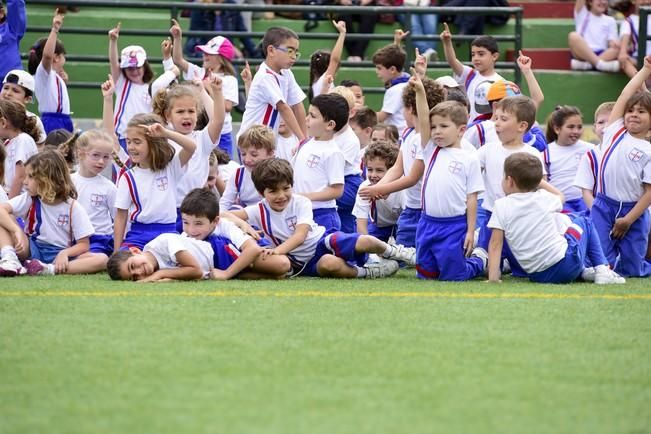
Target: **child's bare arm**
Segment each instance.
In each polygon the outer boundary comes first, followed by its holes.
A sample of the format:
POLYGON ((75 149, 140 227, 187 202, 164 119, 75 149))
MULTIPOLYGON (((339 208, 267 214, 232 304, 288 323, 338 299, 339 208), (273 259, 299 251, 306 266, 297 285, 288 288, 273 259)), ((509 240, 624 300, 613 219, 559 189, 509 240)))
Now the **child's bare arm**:
POLYGON ((272 254, 279 254, 286 255, 293 251, 297 247, 304 243, 310 229, 310 225, 306 224, 298 224, 293 235, 289 237, 286 241, 282 243, 271 251, 272 254))
MULTIPOLYGON (((279 113, 287 126, 292 132, 300 140, 298 141, 303 141, 307 136, 297 119, 292 108, 286 103, 282 101, 277 103, 276 107, 279 113)), ((303 109, 303 124, 305 124, 304 111, 303 109)))
POLYGON ((344 189, 344 184, 334 184, 328 186, 321 190, 316 192, 298 193, 306 197, 312 201, 326 201, 330 200, 337 199, 342 196, 344 189))
POLYGON ((44 69, 49 73, 52 65, 52 61, 54 60, 56 44, 59 31, 63 23, 64 18, 63 14, 59 13, 59 9, 57 8, 53 17, 51 30, 43 48, 42 55, 41 63, 44 69))
POLYGON ((520 51, 517 61, 518 66, 526 80, 530 95, 537 109, 541 106, 544 101, 544 95, 532 69, 532 61, 530 57, 524 55, 522 51, 520 51))
POLYGON ((55 271, 58 274, 65 273, 68 271, 69 261, 69 257, 76 257, 85 253, 89 251, 89 237, 85 237, 77 241, 74 245, 60 251, 56 256, 54 261, 55 271))
POLYGON ((414 68, 411 69, 412 74, 409 80, 409 85, 414 86, 416 101, 416 108, 418 115, 418 122, 421 140, 421 146, 424 150, 429 142, 430 136, 430 125, 429 108, 423 83, 417 74, 414 68))
POLYGON ((357 217, 356 222, 357 233, 364 235, 368 235, 368 219, 362 218, 358 218, 357 217))
POLYGON ((250 66, 247 61, 245 61, 245 65, 240 74, 240 76, 244 84, 245 88, 245 96, 249 97, 248 96, 251 85, 251 84, 253 77, 250 66))
POLYGON ((216 280, 227 280, 236 277, 241 272, 250 267, 260 255, 262 252, 262 248, 253 240, 248 240, 240 247, 241 255, 225 270, 215 269, 211 270, 211 279, 216 280))
POLYGON ((401 29, 395 29, 394 32, 394 41, 393 41, 395 45, 402 46, 402 41, 409 35, 410 31, 405 31, 401 29))
POLYGON ((172 25, 170 29, 170 33, 172 37, 173 48, 172 49, 172 58, 175 64, 183 73, 187 72, 188 68, 188 62, 184 59, 182 49, 182 31, 180 26, 178 22, 174 19, 172 19, 172 25))
POLYGON ((651 54, 644 57, 644 65, 627 84, 622 91, 616 101, 615 105, 612 110, 608 122, 608 126, 616 120, 623 117, 627 101, 633 95, 639 90, 646 80, 651 74, 651 54))
POLYGON ((409 173, 408 174, 393 181, 385 183, 380 182, 373 186, 366 187, 360 191, 360 196, 369 199, 375 199, 383 197, 395 192, 401 191, 416 185, 423 175, 424 171, 424 164, 423 160, 415 160, 409 173))
POLYGON ((588 209, 591 209, 594 201, 594 197, 593 192, 591 189, 581 189, 582 197, 588 209))
POLYGON ((208 131, 211 140, 214 144, 219 139, 225 118, 225 105, 222 90, 222 80, 216 77, 212 77, 209 82, 208 87, 210 90, 210 95, 212 99, 212 112, 213 112, 208 124, 208 131))
POLYGON ((443 44, 444 52, 445 57, 447 62, 452 69, 455 75, 461 75, 463 71, 463 64, 457 59, 454 47, 452 43, 452 35, 447 24, 448 23, 444 23, 444 31, 440 34, 440 38, 443 44))
POLYGON ((585 0, 576 0, 574 9, 575 13, 579 12, 585 5, 585 0))
POLYGON ((488 280, 491 282, 501 282, 501 256, 504 238, 504 234, 503 230, 493 228, 489 243, 488 260, 488 280))
POLYGON ((166 269, 160 269, 144 279, 137 281, 143 283, 164 280, 198 280, 203 278, 204 274, 197 260, 187 251, 182 250, 175 253, 176 262, 180 265, 176 268, 166 269))
POLYGON ((126 228, 128 214, 128 210, 118 208, 116 212, 114 223, 114 252, 119 250, 124 239, 126 228))
POLYGON ((338 37, 334 45, 330 55, 330 60, 326 72, 323 74, 331 76, 334 80, 334 76, 335 77, 340 65, 347 30, 345 21, 334 21, 333 19, 332 23, 338 32, 338 37))
MULTIPOLYGON (((306 116, 305 108, 302 102, 292 105, 291 107, 292 111, 299 127, 305 138, 307 138, 308 134, 307 135, 306 116)), ((300 137, 299 140, 303 140, 300 137)))
POLYGON ((117 81, 121 73, 120 64, 120 60, 118 52, 118 41, 121 24, 119 21, 116 26, 108 32, 109 41, 109 45, 108 50, 110 67, 111 75, 114 81, 117 81))
POLYGON ((190 137, 166 128, 160 124, 145 125, 139 125, 145 130, 145 134, 152 137, 164 137, 177 143, 182 148, 179 153, 179 160, 182 166, 186 165, 196 150, 196 143, 190 137))
POLYGON ((474 237, 476 222, 477 213, 477 209, 478 205, 477 200, 478 193, 474 193, 467 195, 467 232, 464 241, 464 251, 466 256, 468 257, 471 255, 474 245, 474 237))

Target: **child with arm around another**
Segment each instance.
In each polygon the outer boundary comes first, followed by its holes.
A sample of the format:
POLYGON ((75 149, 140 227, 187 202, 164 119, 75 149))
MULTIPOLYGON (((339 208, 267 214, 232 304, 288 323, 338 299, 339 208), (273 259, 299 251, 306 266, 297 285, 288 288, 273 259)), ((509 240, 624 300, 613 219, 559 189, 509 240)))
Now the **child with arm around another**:
POLYGON ((540 160, 532 155, 520 152, 512 154, 505 159, 503 186, 506 196, 496 201, 488 226, 492 229, 492 233, 489 246, 489 281, 500 282, 501 272, 501 254, 504 241, 508 242, 515 257, 528 275, 531 281, 542 283, 569 283, 581 277, 599 284, 618 284, 625 283, 625 279, 609 269, 593 224, 589 217, 576 214, 561 214, 562 204, 562 194, 555 195, 548 191, 539 188, 543 175, 540 160), (586 268, 585 263, 590 263, 594 268, 586 268))

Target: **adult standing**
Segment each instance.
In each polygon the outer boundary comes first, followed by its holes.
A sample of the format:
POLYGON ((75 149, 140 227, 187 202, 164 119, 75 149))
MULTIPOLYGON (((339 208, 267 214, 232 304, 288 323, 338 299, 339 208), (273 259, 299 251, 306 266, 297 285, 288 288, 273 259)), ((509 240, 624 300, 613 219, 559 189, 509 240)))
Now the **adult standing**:
MULTIPOLYGON (((370 14, 348 14, 342 13, 338 19, 345 22, 348 35, 344 44, 348 54, 348 61, 363 61, 364 55, 370 40, 355 40, 349 36, 358 33, 374 33, 375 24, 377 19, 376 15, 370 14), (360 25, 356 26, 352 23, 357 23, 360 25)), ((339 4, 343 6, 375 6, 375 0, 339 0, 339 4)))
POLYGON ((3 53, 0 57, 0 77, 5 77, 10 70, 17 69, 23 70, 19 49, 19 44, 26 30, 26 13, 24 0, 7 0, 5 5, 3 0, 0 4, 0 53, 3 53))

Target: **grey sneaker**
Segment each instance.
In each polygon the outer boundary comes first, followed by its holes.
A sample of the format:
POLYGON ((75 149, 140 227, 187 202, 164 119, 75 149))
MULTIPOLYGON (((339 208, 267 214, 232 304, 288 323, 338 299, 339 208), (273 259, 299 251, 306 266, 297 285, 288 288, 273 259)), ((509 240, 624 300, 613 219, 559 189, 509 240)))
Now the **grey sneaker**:
POLYGON ((2 259, 0 262, 0 276, 7 277, 12 277, 26 274, 26 270, 18 260, 14 259, 2 259))
POLYGON ((48 269, 47 265, 36 259, 32 259, 25 262, 25 266, 27 270, 27 274, 31 276, 40 275, 46 275, 51 274, 48 269))
POLYGON ((415 266, 416 262, 416 249, 406 247, 400 244, 389 244, 390 250, 388 254, 383 254, 382 256, 387 259, 392 259, 396 261, 404 262, 408 265, 415 266))
POLYGON ((365 278, 372 279, 391 276, 396 273, 399 269, 399 265, 397 261, 389 259, 385 259, 381 258, 380 262, 372 263, 367 263, 364 267, 367 271, 365 278))

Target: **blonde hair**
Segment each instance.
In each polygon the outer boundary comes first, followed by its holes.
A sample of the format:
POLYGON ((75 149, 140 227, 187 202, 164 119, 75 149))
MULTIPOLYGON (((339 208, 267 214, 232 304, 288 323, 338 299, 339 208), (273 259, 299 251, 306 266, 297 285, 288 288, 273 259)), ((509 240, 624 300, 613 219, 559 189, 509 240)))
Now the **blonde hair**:
POLYGON ((155 95, 152 101, 152 111, 154 113, 162 118, 167 120, 167 116, 173 105, 174 100, 183 97, 190 97, 196 102, 197 114, 203 109, 198 93, 192 84, 176 84, 172 86, 158 91, 155 95))
POLYGON ((275 140, 275 136, 273 132, 269 127, 261 125, 253 125, 238 137, 238 147, 241 149, 247 149, 251 147, 258 149, 263 149, 270 153, 274 152, 276 148, 275 140))
POLYGON ((66 201, 71 198, 76 200, 77 196, 77 192, 71 180, 68 167, 61 153, 55 150, 45 150, 30 157, 24 165, 32 171, 32 177, 36 180, 37 186, 37 194, 44 203, 52 203, 56 201, 66 201))
POLYGON ((353 91, 349 87, 341 86, 337 86, 331 90, 330 93, 334 93, 343 96, 346 100, 351 111, 355 106, 355 96, 353 91))
POLYGON ((600 114, 604 113, 611 112, 615 105, 615 101, 608 101, 610 102, 605 102, 599 105, 595 111, 594 116, 595 121, 596 119, 600 114))
MULTIPOLYGON (((166 138, 160 137, 152 137, 143 133, 148 145, 148 165, 152 171, 159 171, 166 167, 173 157, 176 152, 166 138)), ((164 121, 158 115, 149 113, 141 113, 132 117, 126 128, 138 128, 142 125, 164 124, 164 121)))

